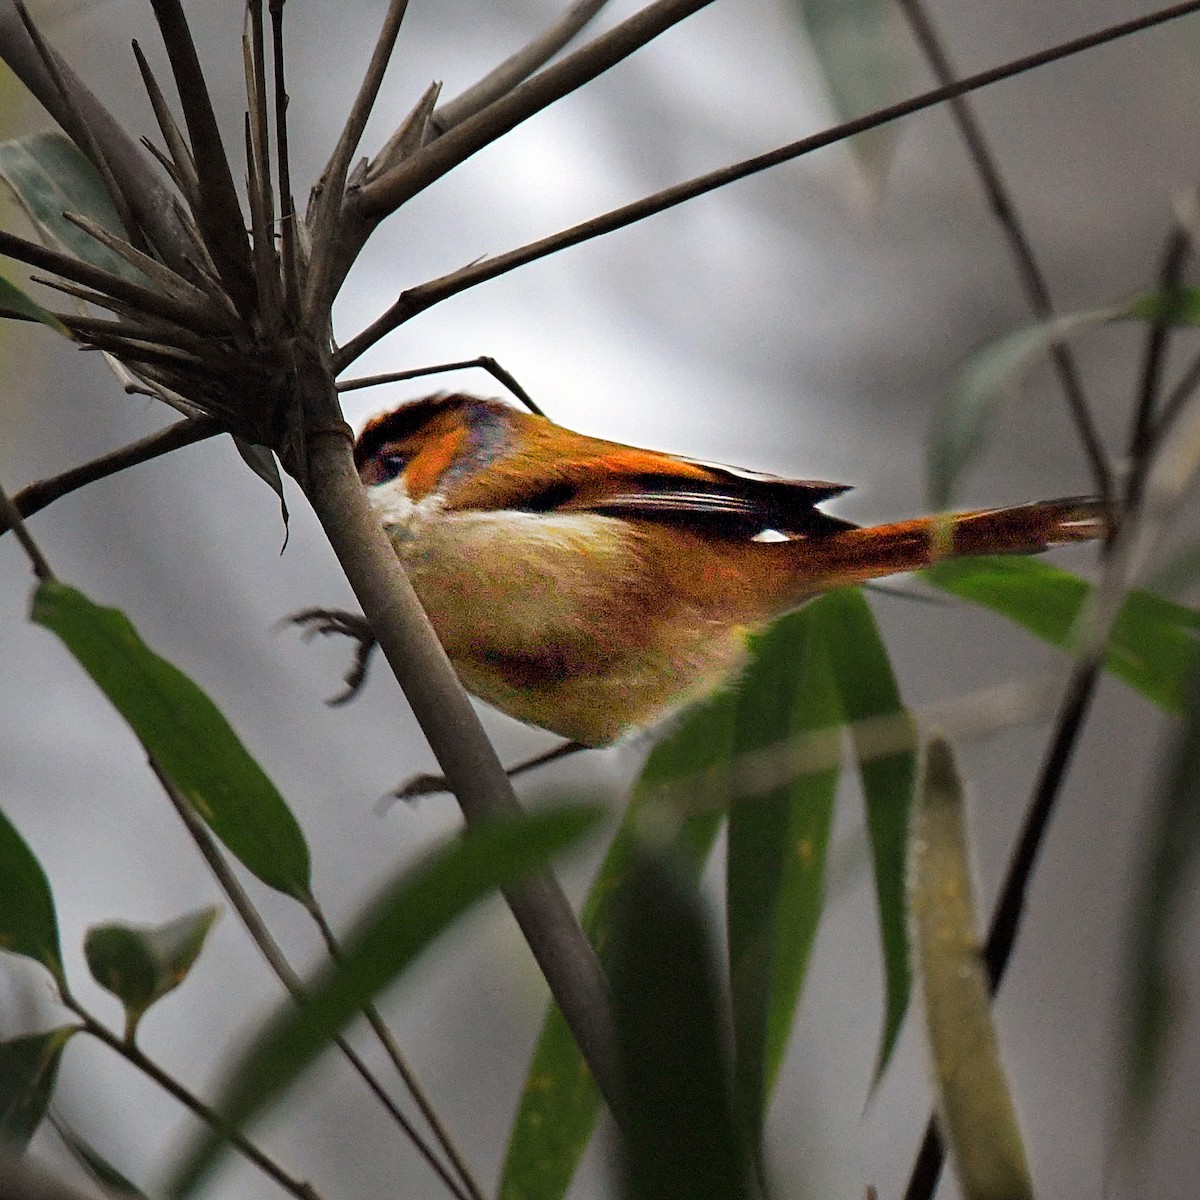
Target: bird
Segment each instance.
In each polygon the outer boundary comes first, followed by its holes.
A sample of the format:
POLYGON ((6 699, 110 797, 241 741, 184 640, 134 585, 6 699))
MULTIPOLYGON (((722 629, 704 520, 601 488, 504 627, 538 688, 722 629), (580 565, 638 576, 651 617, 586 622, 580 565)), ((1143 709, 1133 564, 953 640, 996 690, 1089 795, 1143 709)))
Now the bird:
POLYGON ((1054 500, 862 527, 823 511, 822 505, 849 490, 847 485, 807 479, 787 479, 589 437, 496 399, 438 392, 370 419, 356 440, 354 458, 366 494, 465 689, 511 716, 585 746, 603 746, 655 724, 735 678, 748 659, 747 638, 820 593, 923 567, 944 557, 1031 551, 1106 536, 1109 518, 1101 501, 1085 498, 1054 500))

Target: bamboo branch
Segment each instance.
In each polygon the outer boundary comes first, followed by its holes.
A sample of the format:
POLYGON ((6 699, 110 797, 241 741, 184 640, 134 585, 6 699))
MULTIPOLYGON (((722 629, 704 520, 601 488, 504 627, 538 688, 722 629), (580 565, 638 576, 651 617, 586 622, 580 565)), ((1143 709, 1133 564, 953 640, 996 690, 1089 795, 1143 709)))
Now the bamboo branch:
MULTIPOLYGON (((214 419, 202 416, 185 419, 109 453, 58 475, 29 484, 13 496, 13 502, 22 517, 28 517, 42 510, 58 499, 92 483, 139 464, 224 432, 223 426, 214 419)), ((12 526, 0 513, 0 536, 12 526)))
POLYGON ((288 129, 286 115, 288 99, 285 82, 285 63, 283 33, 283 12, 284 0, 271 0, 269 5, 272 27, 273 77, 277 173, 281 219, 280 228, 280 245, 283 273, 284 293, 289 305, 298 304, 301 254, 295 206, 291 191, 288 129))
POLYGON ((598 76, 713 0, 655 0, 638 13, 515 88, 426 147, 392 171, 362 188, 358 194, 347 198, 356 217, 372 226, 453 168, 524 121, 598 76))
POLYGON ((72 94, 55 55, 40 33, 29 14, 22 0, 15 0, 18 14, 46 69, 71 116, 79 137, 78 146, 97 170, 120 221, 130 240, 144 249, 146 244, 129 200, 113 174, 103 150, 93 134, 85 116, 76 108, 72 94))
POLYGON ((180 0, 150 0, 171 65, 197 171, 204 183, 199 194, 200 206, 195 216, 224 286, 240 310, 248 314, 255 311, 255 288, 249 262, 249 248, 243 213, 211 103, 210 95, 180 0))
MULTIPOLYGON (((503 254, 479 261, 403 292, 385 313, 341 348, 334 359, 339 372, 389 332, 426 309, 455 294, 554 253, 621 229, 726 185, 853 136, 1025 72, 1199 11, 1200 0, 1187 0, 1130 21, 1111 26, 931 90, 808 137, 699 176, 503 254)), ((468 122, 404 164, 405 169, 467 128, 468 122)))
POLYGON ((67 279, 112 296, 144 312, 185 326, 206 328, 210 332, 228 332, 227 323, 217 319, 210 302, 200 305, 187 304, 163 293, 143 286, 70 255, 53 250, 0 229, 0 253, 40 270, 48 270, 67 279))
POLYGON ((434 111, 430 123, 430 136, 439 136, 498 100, 548 62, 583 30, 609 0, 576 0, 557 21, 469 88, 434 111))
POLYGON ((504 368, 492 356, 480 356, 474 359, 437 364, 431 366, 356 378, 337 382, 338 393, 464 369, 477 368, 483 369, 510 391, 529 411, 539 416, 545 416, 544 412, 533 400, 512 374, 504 368))

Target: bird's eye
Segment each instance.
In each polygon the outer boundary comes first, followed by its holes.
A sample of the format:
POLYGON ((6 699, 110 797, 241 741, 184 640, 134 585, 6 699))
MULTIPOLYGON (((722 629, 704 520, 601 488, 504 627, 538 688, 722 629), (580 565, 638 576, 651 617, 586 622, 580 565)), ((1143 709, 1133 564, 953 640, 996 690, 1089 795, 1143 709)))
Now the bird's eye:
POLYGON ((387 483, 397 478, 404 470, 408 464, 408 456, 398 451, 392 450, 377 453, 364 460, 360 469, 360 476, 364 484, 369 486, 387 483))

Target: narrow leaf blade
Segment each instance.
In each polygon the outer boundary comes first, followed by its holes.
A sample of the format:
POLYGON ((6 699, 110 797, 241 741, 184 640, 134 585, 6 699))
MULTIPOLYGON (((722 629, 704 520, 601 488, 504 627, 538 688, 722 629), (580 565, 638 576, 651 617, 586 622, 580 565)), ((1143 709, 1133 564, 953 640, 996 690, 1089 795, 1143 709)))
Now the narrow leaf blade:
MULTIPOLYGON (((766 1105, 786 1045, 822 908, 824 864, 839 769, 834 767, 803 774, 771 792, 734 805, 729 814, 727 853, 727 926, 735 1056, 734 1095, 751 1144, 759 1155, 766 1105)), ((780 621, 751 643, 752 659, 737 688, 737 755, 783 747, 798 734, 841 724, 840 700, 820 636, 822 599, 780 621)))
POLYGON ((110 1197, 127 1197, 131 1200, 147 1200, 145 1193, 130 1180, 81 1135, 52 1113, 50 1119, 58 1136, 72 1157, 110 1197))
MULTIPOLYGON (((333 1036, 377 992, 400 976, 417 955, 469 907, 490 893, 531 873, 592 828, 600 817, 596 809, 564 808, 503 821, 470 831, 383 889, 345 939, 343 957, 309 983, 303 1009, 286 1002, 261 1028, 248 1053, 234 1069, 219 1108, 231 1125, 242 1127, 297 1079, 333 1036)), ((219 1136, 207 1131, 183 1158, 170 1191, 179 1197, 191 1194, 206 1176, 224 1146, 219 1136)))
POLYGON ((121 239, 128 238, 97 169, 64 134, 55 132, 41 132, 0 143, 0 181, 6 184, 41 236, 49 244, 92 265, 144 285, 148 280, 129 263, 63 217, 66 211, 87 216, 121 239))
POLYGON ((743 1140, 734 1117, 715 953, 704 910, 694 886, 680 877, 666 859, 642 858, 623 887, 613 975, 613 998, 626 1092, 622 1137, 625 1195, 630 1200, 661 1200, 678 1197, 693 1200, 748 1200, 751 1190, 743 1140))
MULTIPOLYGON (((799 11, 826 85, 836 117, 842 121, 853 119, 892 104, 910 93, 916 57, 895 5, 888 0, 792 0, 792 7, 799 11)), ((857 135, 849 141, 871 193, 880 193, 887 175, 897 134, 895 128, 885 127, 857 135)))
POLYGON ((267 447, 248 442, 235 436, 234 441, 237 451, 248 467, 274 491, 280 501, 281 517, 286 530, 289 523, 289 514, 282 479, 274 452, 267 447))
POLYGON ((58 333, 67 335, 67 330, 55 316, 41 307, 21 289, 0 275, 0 317, 23 319, 43 324, 58 333))
MULTIPOLYGON (((1080 578, 1044 562, 1018 555, 945 561, 923 572, 926 579, 938 588, 999 613, 1054 646, 1070 651, 1074 626, 1090 595, 1091 586, 1080 578)), ((1105 667, 1165 711, 1178 715, 1185 712, 1190 681, 1200 667, 1200 644, 1195 633, 1200 627, 1200 612, 1142 590, 1129 593, 1114 626, 1106 652, 1105 667)))
POLYGON ((40 864, 22 837, 4 814, 0 811, 0 900, 0 949, 28 957, 44 965, 60 985, 65 980, 55 906, 49 883, 40 864))
POLYGON ((939 510, 948 507, 964 470, 980 455, 991 427, 1002 405, 1014 393, 1020 381, 1033 362, 1057 342, 1080 331, 1100 325, 1122 315, 1122 308, 1108 308, 1061 316, 1012 333, 978 351, 963 368, 948 400, 938 409, 930 433, 927 455, 931 506, 939 510))
POLYGON ((78 1027, 62 1026, 48 1031, 0 1042, 0 1139, 22 1149, 26 1146, 44 1117, 53 1095, 62 1050, 78 1027))
POLYGON ((269 886, 304 900, 310 893, 310 857, 303 833, 281 795, 211 700, 191 679, 146 647, 127 618, 119 610, 98 606, 77 590, 54 580, 40 584, 33 603, 32 618, 55 633, 106 695, 149 752, 215 834, 248 870, 269 886))
POLYGON ((964 1200, 1033 1200, 1028 1164, 1003 1069, 991 1014, 986 975, 977 940, 963 811, 963 790, 948 743, 937 737, 931 741, 911 843, 911 905, 914 947, 923 994, 938 1096, 939 1124, 955 1163, 964 1200))
POLYGON ((827 595, 819 611, 822 640, 836 676, 844 716, 851 728, 851 738, 858 758, 871 849, 885 983, 885 1010, 875 1077, 880 1077, 891 1057, 908 1005, 911 987, 911 977, 905 895, 905 871, 909 817, 917 778, 917 734, 914 720, 903 703, 887 652, 870 608, 860 589, 844 589, 827 595), (890 743, 913 748, 878 754, 872 730, 887 727, 890 743))

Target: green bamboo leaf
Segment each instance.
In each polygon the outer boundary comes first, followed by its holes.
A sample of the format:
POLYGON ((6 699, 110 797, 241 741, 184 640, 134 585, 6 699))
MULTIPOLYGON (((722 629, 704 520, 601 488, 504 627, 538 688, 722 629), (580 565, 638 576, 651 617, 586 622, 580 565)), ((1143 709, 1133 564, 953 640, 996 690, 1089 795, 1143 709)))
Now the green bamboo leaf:
POLYGON ((0 176, 45 242, 90 264, 147 286, 147 279, 129 263, 64 218, 63 213, 80 214, 91 218, 117 237, 128 238, 99 173, 73 143, 62 133, 42 132, 0 143, 0 176))
POLYGON ((1001 406, 1015 393, 1027 369, 1056 343, 1082 331, 1111 321, 1124 314, 1124 306, 1112 307, 1057 317, 1008 335, 978 351, 964 366, 946 403, 938 407, 930 433, 927 453, 930 502, 938 511, 948 507, 963 471, 978 457, 1001 406))
POLYGON ((948 743, 937 737, 929 745, 921 795, 912 829, 910 898, 915 959, 922 988, 938 1097, 939 1126, 952 1155, 964 1200, 1033 1200, 1028 1164, 1003 1069, 990 1010, 989 991, 977 937, 963 813, 963 790, 948 743))
MULTIPOLYGON (((509 1144, 499 1191, 500 1200, 555 1200, 565 1194, 594 1129, 601 1102, 597 1088, 558 1007, 552 1002, 531 1060, 509 1144)), ((660 790, 675 781, 709 770, 715 784, 728 765, 733 743, 734 698, 725 692, 690 710, 673 731, 653 747, 634 790, 621 823, 582 909, 581 922, 603 965, 610 967, 616 897, 633 866, 642 838, 640 829, 660 790)), ((724 815, 717 810, 689 815, 678 826, 671 847, 680 869, 698 878, 724 815)))
MULTIPOLYGON (((1042 561, 1017 555, 945 561, 923 571, 926 580, 940 589, 1001 614, 1052 645, 1071 652, 1077 620, 1090 596, 1091 586, 1082 579, 1042 561)), ((1129 592, 1112 631, 1106 651, 1105 667, 1166 712, 1184 714, 1191 679, 1200 667, 1200 612, 1142 590, 1129 592)))
POLYGON ((44 1117, 52 1097, 62 1050, 78 1027, 67 1025, 44 1032, 0 1042, 0 1139, 10 1146, 22 1149, 26 1146, 44 1117))
POLYGON ((872 857, 885 986, 885 1009, 875 1076, 880 1078, 893 1052, 908 1005, 911 987, 905 889, 908 823, 917 778, 917 734, 914 720, 903 704, 887 652, 868 603, 859 589, 845 589, 826 595, 819 610, 822 640, 837 680, 843 716, 850 726, 861 778, 872 857), (892 743, 914 747, 880 755, 872 732, 883 722, 895 733, 892 743))
POLYGON ((67 330, 53 314, 45 310, 22 290, 0 275, 0 317, 20 319, 42 323, 59 334, 67 335, 67 330))
POLYGON ((1193 674, 1184 723, 1176 734, 1158 786, 1132 911, 1125 966, 1126 1007, 1124 1026, 1124 1105, 1126 1122, 1136 1135, 1144 1133, 1163 1065, 1166 1047, 1184 990, 1172 959, 1170 940, 1180 908, 1180 902, 1200 856, 1200 674, 1193 674))
MULTIPOLYGON (((531 873, 596 825, 601 814, 594 809, 560 808, 474 828, 380 890, 345 939, 341 960, 325 968, 305 986, 306 1001, 302 1009, 287 1001, 262 1025, 249 1050, 233 1070, 217 1108, 234 1128, 244 1126, 291 1085, 335 1035, 376 993, 399 977, 421 952, 464 911, 490 893, 531 873)), ((183 1157, 170 1190, 177 1197, 192 1194, 209 1172, 225 1145, 217 1134, 207 1130, 183 1157)))
POLYGON ((48 881, 40 864, 22 837, 0 810, 0 925, 0 949, 31 958, 47 968, 61 987, 65 980, 54 900, 48 881))
MULTIPOLYGON (((727 929, 735 1056, 734 1093, 750 1144, 759 1155, 766 1107, 786 1046, 822 909, 825 859, 839 769, 835 766, 805 773, 766 794, 745 800, 730 809, 727 848, 727 929)), ((824 599, 818 599, 751 641, 752 660, 737 687, 737 755, 783 747, 799 734, 842 724, 840 699, 821 637, 824 599)))
POLYGON ((303 833, 279 792, 207 695, 179 670, 147 648, 126 616, 116 609, 97 606, 77 590, 57 581, 42 582, 35 595, 32 618, 56 633, 120 713, 155 760, 230 852, 264 883, 306 902, 310 897, 310 859, 303 833))
POLYGON ((1200 324, 1200 289, 1189 287, 1181 287, 1170 291, 1146 293, 1137 296, 1126 305, 1125 314, 1132 318, 1153 322, 1164 322, 1175 325, 1191 325, 1200 324))
MULTIPOLYGON (((895 4, 888 0, 791 0, 791 7, 799 13, 821 72, 838 122, 857 118, 900 100, 909 95, 916 68, 913 45, 895 4)), ((871 192, 880 193, 888 172, 897 135, 896 128, 887 126, 856 135, 849 141, 871 192)))
POLYGON ((666 858, 641 857, 622 888, 612 978, 614 1007, 624 1084, 624 1117, 621 1142, 625 1196, 632 1200, 741 1200, 751 1195, 748 1166, 730 1092, 722 998, 712 934, 694 884, 683 878, 666 858))
POLYGON ((210 928, 219 914, 219 908, 210 906, 158 926, 134 925, 110 923, 89 928, 83 948, 89 968, 97 982, 121 1001, 126 1011, 125 1041, 132 1043, 140 1020, 149 1007, 181 983, 198 957, 210 928))

